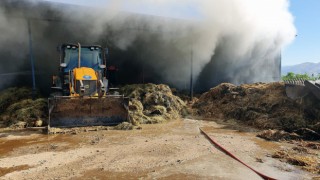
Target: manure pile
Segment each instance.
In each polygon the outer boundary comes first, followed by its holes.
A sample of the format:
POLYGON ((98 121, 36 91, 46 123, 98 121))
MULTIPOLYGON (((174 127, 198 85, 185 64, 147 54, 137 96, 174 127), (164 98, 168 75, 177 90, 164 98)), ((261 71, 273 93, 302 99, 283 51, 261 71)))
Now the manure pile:
POLYGON ((42 98, 38 98, 32 101, 32 90, 29 88, 14 88, 10 88, 0 92, 0 127, 4 127, 21 128, 28 126, 42 126, 47 118, 47 100, 42 98))
POLYGON ((199 116, 210 118, 235 119, 248 125, 263 129, 277 129, 292 132, 298 131, 302 128, 307 128, 314 133, 320 134, 320 102, 312 95, 308 95, 308 96, 296 101, 290 99, 286 96, 284 83, 278 82, 274 83, 263 83, 247 84, 236 86, 232 84, 226 83, 221 84, 200 96, 199 100, 192 106, 197 112, 199 116))
MULTIPOLYGON (((133 125, 159 123, 167 121, 167 120, 179 118, 181 113, 186 112, 186 105, 180 98, 172 94, 171 90, 168 85, 142 84, 138 84, 134 85, 129 85, 125 86, 120 89, 121 93, 130 98, 129 107, 129 111, 130 119, 133 125)), ((47 120, 47 116, 48 112, 47 107, 47 100, 42 98, 37 98, 36 100, 32 100, 32 90, 28 88, 10 88, 0 92, 0 127, 6 127, 21 128, 29 126, 43 126, 47 120)), ((115 128, 126 129, 133 129, 127 124, 121 124, 115 128)))
POLYGON ((180 117, 180 114, 186 111, 186 106, 184 102, 178 97, 172 94, 172 92, 169 86, 161 84, 157 85, 148 83, 150 84, 141 84, 127 85, 121 88, 120 89, 121 93, 130 98, 129 107, 129 113, 131 121, 134 125, 143 124, 151 124, 164 122, 171 119, 175 119, 180 117))

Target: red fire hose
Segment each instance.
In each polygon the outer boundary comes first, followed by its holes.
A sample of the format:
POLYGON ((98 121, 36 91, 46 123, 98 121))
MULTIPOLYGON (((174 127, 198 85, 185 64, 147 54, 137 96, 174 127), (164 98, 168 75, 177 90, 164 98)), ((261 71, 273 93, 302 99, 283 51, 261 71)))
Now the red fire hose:
POLYGON ((202 134, 204 134, 207 139, 212 143, 218 147, 225 153, 231 157, 236 160, 250 169, 254 172, 261 177, 266 180, 277 180, 273 178, 272 178, 261 173, 255 170, 251 167, 239 159, 234 155, 230 152, 224 148, 219 144, 204 131, 200 128, 199 128, 202 134))

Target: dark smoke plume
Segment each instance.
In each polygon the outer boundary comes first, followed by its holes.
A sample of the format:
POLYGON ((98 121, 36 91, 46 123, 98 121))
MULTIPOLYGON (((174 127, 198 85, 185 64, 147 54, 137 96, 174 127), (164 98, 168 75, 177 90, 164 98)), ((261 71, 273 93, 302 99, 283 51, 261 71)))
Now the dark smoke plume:
MULTIPOLYGON (((36 63, 37 87, 44 91, 48 90, 50 86, 50 75, 57 73, 58 65, 58 54, 55 49, 57 45, 66 42, 79 42, 83 44, 99 44, 110 48, 110 55, 108 59, 108 65, 116 65, 119 69, 113 81, 119 84, 148 82, 161 83, 167 83, 179 88, 188 88, 190 73, 190 59, 193 58, 194 79, 197 79, 196 89, 200 91, 206 90, 221 82, 241 83, 263 81, 273 81, 279 79, 280 50, 292 40, 295 34, 292 17, 288 10, 288 0, 200 0, 176 1, 162 0, 148 1, 144 0, 136 1, 108 1, 104 7, 87 7, 55 3, 43 1, 23 1, 7 0, 0 3, 0 74, 30 71, 28 41, 27 20, 29 19, 32 31, 33 49, 36 63), (169 14, 178 9, 187 9, 192 6, 197 12, 196 18, 185 19, 164 17, 123 11, 123 7, 129 6, 138 7, 144 6, 157 11, 155 14, 160 15, 169 14)), ((8 87, 9 82, 20 83, 29 83, 31 75, 18 74, 5 81, 1 80, 0 88, 8 87)), ((175 15, 180 15, 178 10, 175 15)))

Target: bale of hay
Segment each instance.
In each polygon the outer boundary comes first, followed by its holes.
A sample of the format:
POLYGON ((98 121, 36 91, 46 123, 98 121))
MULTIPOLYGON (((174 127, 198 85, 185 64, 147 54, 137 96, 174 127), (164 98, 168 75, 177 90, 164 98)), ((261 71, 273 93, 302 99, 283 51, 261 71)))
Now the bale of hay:
POLYGON ((181 113, 186 107, 185 103, 178 97, 173 94, 169 86, 161 84, 157 85, 148 83, 150 84, 137 84, 125 86, 119 89, 124 95, 130 98, 129 107, 130 112, 129 113, 132 124, 151 124, 164 122, 171 119, 179 118, 181 113))

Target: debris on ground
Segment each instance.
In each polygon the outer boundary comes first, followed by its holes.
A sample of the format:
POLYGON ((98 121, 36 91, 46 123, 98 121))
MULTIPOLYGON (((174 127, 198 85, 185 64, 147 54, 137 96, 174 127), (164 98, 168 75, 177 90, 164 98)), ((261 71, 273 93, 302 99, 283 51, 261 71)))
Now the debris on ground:
POLYGON ((172 94, 172 92, 169 86, 161 84, 157 85, 148 83, 150 84, 142 84, 126 85, 120 89, 121 93, 130 98, 129 107, 129 111, 130 119, 133 125, 144 124, 151 124, 164 122, 168 120, 173 119, 179 118, 181 114, 183 114, 186 110, 186 106, 184 102, 178 97, 172 94))
POLYGON ((260 158, 256 158, 256 162, 263 163, 264 163, 264 160, 260 158))
POLYGON ((42 98, 36 98, 35 100, 31 100, 32 90, 28 88, 10 88, 5 90, 0 93, 0 126, 5 127, 17 128, 34 127, 38 127, 42 126, 46 123, 47 115, 47 103, 46 99, 42 98))
POLYGON ((265 130, 263 131, 257 135, 259 137, 268 140, 275 141, 294 140, 298 140, 302 138, 297 134, 295 133, 289 133, 282 130, 265 130))
POLYGON ((119 124, 118 125, 113 127, 109 126, 90 126, 82 127, 64 128, 60 128, 50 127, 48 130, 48 134, 78 134, 86 132, 94 131, 109 130, 128 130, 137 129, 141 129, 141 127, 139 126, 135 126, 132 124, 128 122, 124 122, 119 124))
POLYGON ((303 169, 316 174, 320 174, 320 164, 318 154, 311 152, 307 149, 302 147, 294 147, 291 149, 282 149, 278 151, 277 151, 271 156, 274 158, 280 159, 281 161, 285 161, 290 164, 297 166, 299 166, 303 169))
POLYGON ((135 127, 130 123, 126 122, 122 122, 124 123, 119 124, 112 129, 119 130, 131 130, 135 127))
POLYGON ((50 127, 48 131, 48 134, 78 134, 84 132, 97 131, 104 130, 108 130, 112 129, 111 127, 107 126, 89 126, 87 127, 82 127, 66 128, 62 128, 50 127))
POLYGON ((308 141, 316 140, 320 139, 320 135, 314 131, 307 128, 300 128, 300 129, 293 131, 295 132, 289 133, 288 132, 281 130, 265 130, 259 133, 257 136, 264 139, 273 141, 300 140, 310 140, 308 141))
POLYGON ((319 122, 320 118, 320 102, 316 101, 312 94, 305 97, 299 100, 292 100, 286 96, 284 83, 280 82, 276 82, 274 83, 265 83, 245 84, 238 86, 228 83, 221 84, 211 89, 207 92, 201 95, 199 99, 193 106, 198 116, 203 116, 209 118, 231 119, 235 119, 242 123, 262 129, 274 129, 283 130, 291 133, 302 128, 307 128, 319 135, 320 133, 320 126, 319 122))
POLYGON ((316 150, 320 150, 320 142, 308 141, 294 141, 294 144, 300 147, 303 147, 316 150))
POLYGON ((295 133, 289 133, 284 131, 276 130, 266 130, 256 136, 269 140, 276 141, 285 141, 293 145, 292 149, 288 148, 279 150, 273 153, 271 157, 279 159, 295 166, 299 166, 303 169, 313 173, 320 174, 320 159, 319 155, 320 143, 312 141, 302 141, 303 137, 295 133))

